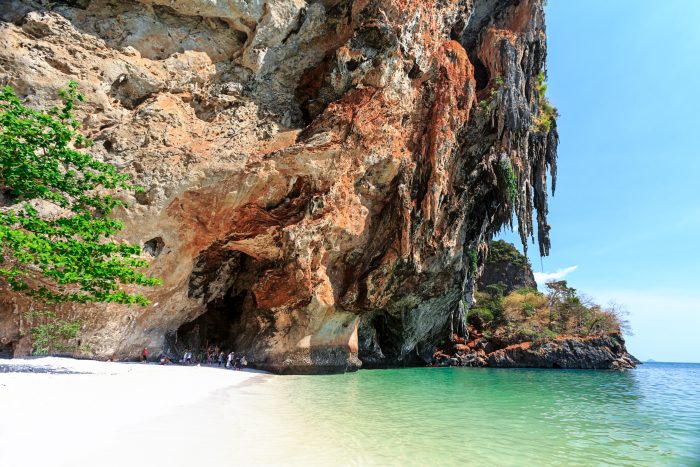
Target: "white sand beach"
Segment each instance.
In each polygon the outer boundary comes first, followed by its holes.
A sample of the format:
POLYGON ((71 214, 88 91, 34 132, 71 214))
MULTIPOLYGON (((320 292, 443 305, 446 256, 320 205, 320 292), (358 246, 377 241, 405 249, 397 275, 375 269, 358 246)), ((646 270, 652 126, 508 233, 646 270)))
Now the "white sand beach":
MULTIPOLYGON (((265 414, 255 413, 251 389, 276 377, 262 372, 229 370, 208 367, 100 362, 49 357, 34 359, 17 359, 0 361, 6 372, 0 372, 0 467, 62 466, 157 466, 204 465, 211 467, 247 463, 246 444, 262 435, 267 422, 265 414)), ((276 463, 274 458, 263 459, 260 463, 276 463)))

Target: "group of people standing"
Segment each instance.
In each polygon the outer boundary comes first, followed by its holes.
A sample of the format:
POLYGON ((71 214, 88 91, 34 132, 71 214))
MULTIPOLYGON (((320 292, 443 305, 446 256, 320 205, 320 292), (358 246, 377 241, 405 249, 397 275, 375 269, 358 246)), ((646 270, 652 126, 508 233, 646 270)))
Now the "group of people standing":
MULTIPOLYGON (((239 370, 247 366, 247 361, 245 355, 237 356, 233 350, 227 354, 217 346, 210 346, 207 350, 205 354, 200 353, 199 358, 193 357, 192 349, 187 349, 184 353, 181 363, 188 365, 196 363, 204 363, 210 365, 218 364, 219 367, 224 366, 228 368, 239 370)), ((149 351, 148 348, 144 348, 141 354, 141 360, 144 364, 148 362, 149 351)), ((160 360, 161 365, 172 363, 171 359, 163 355, 160 360)))
POLYGON ((209 346, 206 352, 206 363, 210 365, 216 364, 219 366, 225 366, 225 368, 231 368, 237 370, 241 369, 247 365, 247 361, 244 355, 237 357, 234 351, 232 351, 227 354, 216 346, 209 346))

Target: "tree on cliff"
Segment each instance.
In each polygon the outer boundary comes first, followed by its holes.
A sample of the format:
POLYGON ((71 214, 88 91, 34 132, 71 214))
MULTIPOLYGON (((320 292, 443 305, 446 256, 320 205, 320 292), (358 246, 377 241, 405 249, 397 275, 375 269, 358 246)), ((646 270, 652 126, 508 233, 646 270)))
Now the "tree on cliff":
POLYGON ((502 288, 489 287, 486 292, 479 292, 475 294, 477 306, 469 311, 469 323, 478 329, 493 335, 498 335, 500 339, 508 341, 539 340, 551 338, 561 335, 583 336, 622 332, 629 333, 630 329, 624 308, 614 304, 607 307, 600 306, 584 295, 580 294, 565 281, 557 281, 546 284, 549 291, 546 295, 532 288, 520 288, 503 297, 502 288))
POLYGON ((113 196, 114 191, 138 189, 128 183, 128 175, 118 173, 114 166, 97 160, 79 149, 93 144, 78 132, 79 124, 72 114, 75 103, 84 99, 77 91, 77 83, 71 81, 67 89, 60 92, 63 107, 39 111, 25 107, 9 86, 0 92, 0 289, 7 287, 50 304, 70 302, 106 302, 147 305, 148 301, 143 295, 123 290, 125 285, 153 286, 161 282, 138 271, 148 263, 139 257, 140 246, 111 240, 112 236, 123 228, 123 223, 109 217, 114 208, 125 203, 113 196))

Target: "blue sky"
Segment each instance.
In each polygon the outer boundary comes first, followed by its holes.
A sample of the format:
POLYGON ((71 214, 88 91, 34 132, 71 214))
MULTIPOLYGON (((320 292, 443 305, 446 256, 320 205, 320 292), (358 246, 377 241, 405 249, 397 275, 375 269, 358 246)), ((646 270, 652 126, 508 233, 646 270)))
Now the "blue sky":
MULTIPOLYGON (((556 196, 550 200, 550 223, 552 227, 552 252, 541 264, 533 246, 530 254, 535 272, 558 273, 574 287, 603 303, 613 300, 627 307, 634 334, 628 338, 628 349, 641 360, 700 362, 700 144, 697 140, 700 133, 700 1, 616 0, 549 0, 547 8, 548 58, 548 96, 560 111, 559 177, 556 196)), ((517 238, 508 232, 504 237, 512 242, 517 238)))

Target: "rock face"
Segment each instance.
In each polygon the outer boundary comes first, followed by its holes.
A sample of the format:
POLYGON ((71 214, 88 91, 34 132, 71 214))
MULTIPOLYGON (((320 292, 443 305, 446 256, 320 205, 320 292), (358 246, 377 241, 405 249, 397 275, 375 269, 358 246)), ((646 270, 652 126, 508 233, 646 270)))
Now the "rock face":
MULTIPOLYGON (((502 324, 481 333, 478 321, 475 326, 469 325, 468 336, 464 338, 458 336, 446 340, 438 349, 434 356, 434 364, 445 366, 499 367, 512 368, 524 367, 535 368, 603 369, 620 370, 634 368, 639 361, 627 352, 624 339, 620 333, 601 334, 586 336, 564 336, 525 341, 521 335, 505 332, 509 328, 502 324)), ((494 241, 489 244, 488 256, 478 281, 478 291, 484 291, 495 285, 498 289, 497 294, 506 295, 518 289, 527 288, 537 288, 528 260, 513 245, 502 241, 494 241)))
POLYGON ((624 339, 618 333, 584 338, 566 338, 551 340, 541 344, 517 344, 490 353, 486 358, 488 366, 495 367, 567 368, 582 369, 612 369, 617 370, 635 368, 638 361, 626 351, 624 339))
MULTIPOLYGON (((487 241, 516 214, 524 240, 536 223, 541 252, 548 254, 547 175, 556 176, 556 122, 544 131, 533 123, 539 113, 537 75, 545 69, 546 41, 542 0, 471 0, 448 2, 391 0, 249 1, 81 0, 50 2, 8 0, 0 11, 0 83, 12 85, 32 106, 50 106, 69 79, 77 80, 88 101, 80 111, 84 132, 96 142, 92 153, 132 174, 146 193, 123 196, 130 206, 118 214, 125 222, 124 238, 144 246, 143 255, 151 260, 150 273, 163 279, 163 286, 144 292, 153 302, 145 309, 116 306, 68 307, 58 310, 62 316, 82 320, 81 341, 86 357, 132 359, 147 345, 153 354, 213 343, 245 353, 253 366, 280 372, 338 372, 360 367, 418 364, 431 360, 436 343, 455 333, 465 335, 463 304, 471 304, 475 277, 482 266, 487 241)), ((0 347, 19 354, 30 350, 21 313, 31 304, 4 290, 0 296, 0 347)))
POLYGON ((481 291, 485 291, 489 285, 496 285, 503 288, 502 294, 506 295, 517 289, 526 288, 537 288, 533 272, 527 257, 521 254, 513 245, 501 240, 490 242, 488 254, 482 271, 477 284, 477 289, 481 291))
POLYGON ((466 341, 458 338, 451 345, 436 352, 434 364, 441 366, 459 366, 513 368, 602 369, 621 370, 635 368, 639 361, 626 350, 624 338, 618 333, 581 337, 560 337, 537 342, 522 342, 504 346, 498 346, 496 341, 487 338, 470 328, 472 338, 466 341))

